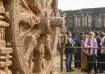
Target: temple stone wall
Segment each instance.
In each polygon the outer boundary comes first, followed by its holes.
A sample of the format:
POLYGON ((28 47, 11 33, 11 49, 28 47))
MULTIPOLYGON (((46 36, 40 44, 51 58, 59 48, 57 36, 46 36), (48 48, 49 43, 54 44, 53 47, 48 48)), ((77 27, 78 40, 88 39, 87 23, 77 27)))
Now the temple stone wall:
POLYGON ((73 32, 90 31, 88 30, 90 30, 105 31, 104 29, 105 27, 105 8, 91 8, 89 9, 74 10, 66 11, 65 12, 67 15, 66 19, 68 27, 68 29, 72 31, 73 32))

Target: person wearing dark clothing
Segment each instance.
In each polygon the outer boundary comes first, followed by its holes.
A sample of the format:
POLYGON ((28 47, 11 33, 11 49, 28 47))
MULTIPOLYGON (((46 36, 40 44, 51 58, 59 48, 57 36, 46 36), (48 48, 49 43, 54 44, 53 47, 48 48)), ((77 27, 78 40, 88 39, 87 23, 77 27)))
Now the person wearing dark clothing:
MULTIPOLYGON (((100 44, 101 40, 99 32, 95 32, 97 44, 99 48, 100 47, 102 46, 100 44)), ((97 62, 102 62, 100 61, 101 59, 101 52, 100 54, 101 49, 98 49, 97 52, 97 62)), ((97 68, 100 69, 100 63, 97 63, 97 68)))
MULTIPOLYGON (((75 62, 75 67, 79 69, 80 67, 81 69, 81 48, 78 48, 76 49, 75 60, 79 60, 79 62, 75 62)), ((85 33, 80 33, 80 37, 78 38, 77 39, 75 43, 75 44, 77 47, 81 47, 81 43, 84 37, 83 38, 84 34, 85 33)))
POLYGON ((74 45, 74 44, 73 40, 71 36, 71 33, 67 33, 66 43, 65 48, 66 61, 66 71, 68 72, 75 71, 71 68, 72 60, 73 52, 73 48, 67 48, 69 47, 73 47, 74 45))
MULTIPOLYGON (((104 33, 100 33, 102 34, 100 35, 102 39, 101 40, 100 45, 104 48, 105 46, 105 34, 104 33)), ((102 49, 101 50, 101 62, 105 62, 105 58, 104 60, 105 56, 105 49, 102 49)), ((105 63, 101 63, 100 65, 100 69, 99 73, 103 73, 104 69, 105 63)))

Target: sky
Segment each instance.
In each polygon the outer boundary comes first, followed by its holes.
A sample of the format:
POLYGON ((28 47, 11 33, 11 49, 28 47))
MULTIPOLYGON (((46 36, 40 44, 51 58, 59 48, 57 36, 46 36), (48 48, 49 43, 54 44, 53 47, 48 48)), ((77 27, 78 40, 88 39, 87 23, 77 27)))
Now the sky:
POLYGON ((58 8, 62 10, 73 10, 87 8, 94 8, 101 7, 105 7, 105 0, 58 0, 58 8))

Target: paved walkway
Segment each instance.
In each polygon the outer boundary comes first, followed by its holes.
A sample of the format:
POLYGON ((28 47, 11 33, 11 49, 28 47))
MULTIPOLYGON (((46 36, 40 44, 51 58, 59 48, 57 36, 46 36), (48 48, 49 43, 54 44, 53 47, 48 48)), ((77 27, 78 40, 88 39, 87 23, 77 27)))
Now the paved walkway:
MULTIPOLYGON (((54 68, 55 74, 88 74, 83 72, 82 72, 79 70, 73 69, 76 71, 72 72, 66 72, 65 67, 65 62, 64 65, 64 71, 62 72, 60 72, 60 56, 58 54, 55 59, 54 66, 54 68)), ((103 73, 98 73, 101 74, 105 74, 105 72, 103 73)), ((93 74, 94 74, 94 72, 90 73, 93 74)))

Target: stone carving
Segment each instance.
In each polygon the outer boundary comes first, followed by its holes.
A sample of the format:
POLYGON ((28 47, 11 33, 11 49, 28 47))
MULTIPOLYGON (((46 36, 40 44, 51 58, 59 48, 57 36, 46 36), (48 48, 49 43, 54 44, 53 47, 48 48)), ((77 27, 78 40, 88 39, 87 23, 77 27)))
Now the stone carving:
POLYGON ((7 43, 5 40, 5 28, 9 26, 9 24, 5 21, 6 17, 3 15, 7 15, 5 13, 5 8, 3 2, 3 0, 0 0, 0 74, 12 74, 12 73, 9 69, 8 67, 11 65, 12 65, 12 61, 10 59, 12 58, 10 54, 11 52, 12 54, 12 48, 8 47, 8 45, 6 45, 7 43))
POLYGON ((59 41, 59 36, 62 30, 61 29, 65 28, 64 25, 65 25, 65 21, 64 17, 60 17, 60 15, 57 8, 57 0, 4 0, 0 0, 0 69, 1 74, 41 74, 52 74, 54 58, 57 49, 57 45, 59 41), (9 59, 12 57, 8 54, 11 53, 13 48, 13 55, 12 53, 13 58, 12 59, 12 63, 9 59), (3 59, 5 60, 6 61, 1 61, 3 59), (4 57, 2 58, 2 55, 4 57), (10 68, 10 70, 8 69, 10 68), (2 63, 4 64, 1 64, 2 63), (9 68, 8 67, 9 65, 9 68))
POLYGON ((60 15, 57 8, 57 0, 13 0, 12 3, 10 3, 11 8, 9 12, 10 12, 10 18, 11 24, 10 29, 12 29, 12 34, 13 38, 11 40, 12 47, 14 51, 13 56, 13 63, 11 67, 13 74, 52 74, 53 65, 54 57, 56 53, 57 46, 59 39, 59 35, 61 32, 60 30, 64 28, 65 21, 64 17, 60 17, 60 15))

